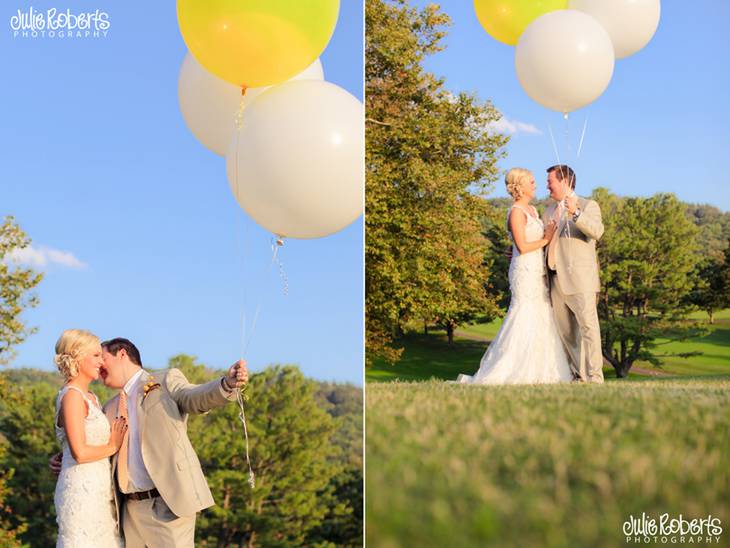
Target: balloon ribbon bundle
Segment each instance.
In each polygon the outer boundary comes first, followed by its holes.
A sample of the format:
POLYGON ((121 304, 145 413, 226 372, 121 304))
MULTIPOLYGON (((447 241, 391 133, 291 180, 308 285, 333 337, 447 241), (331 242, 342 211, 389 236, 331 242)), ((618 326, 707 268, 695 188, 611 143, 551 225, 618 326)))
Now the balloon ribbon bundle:
POLYGON ((246 386, 237 390, 237 402, 240 410, 239 414, 239 418, 242 424, 245 438, 245 452, 246 460, 249 472, 248 482, 252 490, 255 488, 255 477, 250 460, 249 447, 249 442, 246 419, 245 415, 244 402, 249 398, 244 393, 246 386))

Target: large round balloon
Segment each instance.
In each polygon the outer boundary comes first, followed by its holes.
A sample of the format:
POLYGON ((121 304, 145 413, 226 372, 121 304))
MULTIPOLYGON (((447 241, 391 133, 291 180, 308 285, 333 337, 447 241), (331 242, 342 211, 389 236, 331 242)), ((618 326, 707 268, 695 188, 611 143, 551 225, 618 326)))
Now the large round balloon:
POLYGON ((206 70, 237 86, 258 87, 284 82, 303 70, 317 59, 325 48, 333 33, 339 12, 339 0, 177 0, 177 11, 180 30, 189 51, 206 70))
POLYGON ((568 0, 474 0, 474 6, 478 19, 486 31, 495 39, 509 45, 516 45, 521 34, 530 23, 538 17, 550 12, 567 8, 568 0))
MULTIPOLYGON (((243 100, 245 109, 258 96, 268 89, 268 87, 248 88, 242 99, 241 89, 209 73, 188 53, 183 61, 180 70, 178 84, 178 94, 181 113, 188 127, 199 141, 214 153, 225 156, 235 128, 235 116, 243 100)), ((291 80, 323 80, 324 76, 321 63, 318 59, 306 69, 291 80)))
POLYGON ((362 213, 364 190, 364 114, 362 104, 345 90, 331 83, 320 81, 294 81, 270 88, 256 99, 244 113, 242 128, 234 137, 226 157, 228 178, 233 194, 246 213, 267 230, 280 236, 295 238, 317 238, 339 231, 357 219, 362 213))
POLYGON ((518 80, 527 94, 534 100, 547 108, 565 113, 578 109, 592 102, 602 94, 610 82, 614 66, 614 55, 612 43, 606 30, 592 17, 582 12, 573 10, 560 10, 542 16, 529 25, 520 38, 516 48, 515 63, 518 80))
POLYGON ((632 55, 644 47, 652 38, 658 26, 660 15, 660 0, 570 0, 569 7, 586 13, 597 19, 607 31, 611 38, 615 52, 615 57, 619 59, 632 55))

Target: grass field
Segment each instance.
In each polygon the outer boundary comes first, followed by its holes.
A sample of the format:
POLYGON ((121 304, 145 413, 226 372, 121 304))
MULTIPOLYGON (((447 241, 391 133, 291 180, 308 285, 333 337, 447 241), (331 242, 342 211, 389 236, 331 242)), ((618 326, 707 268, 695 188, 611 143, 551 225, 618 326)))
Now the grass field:
POLYGON ((378 363, 367 371, 366 408, 366 536, 368 546, 387 548, 405 546, 433 547, 532 546, 559 547, 626 546, 621 526, 630 515, 705 517, 709 514, 721 518, 724 534, 717 545, 730 545, 730 321, 730 311, 722 311, 706 337, 660 346, 662 353, 697 350, 704 355, 687 358, 668 358, 658 377, 650 364, 636 363, 642 374, 632 373, 629 379, 616 380, 612 368, 604 368, 605 385, 469 386, 442 383, 460 373, 474 373, 487 345, 499 329, 500 321, 458 330, 455 344, 449 348, 444 332, 406 335, 404 357, 397 365, 378 363))
MULTIPOLYGON (((624 545, 622 522, 643 512, 656 517, 667 511, 671 516, 720 517, 725 532, 730 522, 730 411, 730 380, 652 378, 641 382, 626 380, 599 385, 564 385, 479 387, 447 384, 439 381, 378 383, 367 386, 366 531, 368 546, 386 548, 404 546, 434 547, 529 546, 564 547, 624 545)), ((719 545, 728 545, 727 532, 719 545)))
MULTIPOLYGON (((460 373, 473 374, 478 368, 481 357, 501 325, 501 318, 490 323, 468 326, 458 330, 454 346, 448 346, 444 330, 431 330, 428 335, 413 333, 407 334, 402 343, 405 348, 403 359, 394 366, 380 361, 366 371, 366 382, 426 380, 430 378, 453 379, 460 373)), ((634 366, 645 371, 685 376, 719 376, 730 375, 730 309, 716 313, 714 325, 706 324, 710 331, 709 335, 688 341, 667 343, 660 338, 657 352, 664 354, 676 354, 681 352, 700 351, 701 355, 687 358, 669 357, 659 369, 646 362, 637 362, 634 366)), ((614 370, 606 365, 603 372, 606 379, 615 378, 614 370)), ((638 380, 647 376, 631 372, 629 378, 638 380)), ((693 318, 704 320, 708 317, 703 313, 696 313, 693 318)))

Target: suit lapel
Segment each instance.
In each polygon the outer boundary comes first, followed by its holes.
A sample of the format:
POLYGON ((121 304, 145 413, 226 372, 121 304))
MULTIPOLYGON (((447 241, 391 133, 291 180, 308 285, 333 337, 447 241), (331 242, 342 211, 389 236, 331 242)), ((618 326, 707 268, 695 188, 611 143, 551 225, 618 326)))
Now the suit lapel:
POLYGON ((146 418, 146 409, 144 405, 144 386, 152 376, 145 370, 137 381, 137 391, 135 400, 137 412, 137 426, 139 430, 140 439, 141 441, 144 430, 146 418))

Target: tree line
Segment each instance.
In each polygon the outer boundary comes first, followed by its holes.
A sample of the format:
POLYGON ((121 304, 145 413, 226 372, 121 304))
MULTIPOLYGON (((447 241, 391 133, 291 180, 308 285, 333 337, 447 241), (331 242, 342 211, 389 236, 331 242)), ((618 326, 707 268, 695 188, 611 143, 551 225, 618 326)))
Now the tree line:
MULTIPOLYGON (((362 428, 362 389, 352 385, 317 382, 307 378, 294 366, 272 366, 251 376, 246 407, 252 463, 257 478, 254 490, 248 483, 243 434, 237 405, 232 404, 208 414, 189 417, 188 431, 217 504, 199 514, 196 529, 196 547, 255 546, 361 546, 363 521, 362 428)), ((59 449, 54 436, 53 421, 55 396, 62 380, 58 374, 30 369, 10 369, 0 373, 0 546, 54 546, 57 531, 53 501, 55 478, 48 469, 48 458, 59 449)), ((169 366, 180 368, 191 382, 202 383, 223 374, 196 362, 192 356, 178 355, 170 359, 169 366)), ((93 389, 103 402, 113 395, 111 390, 94 385, 93 389)))

